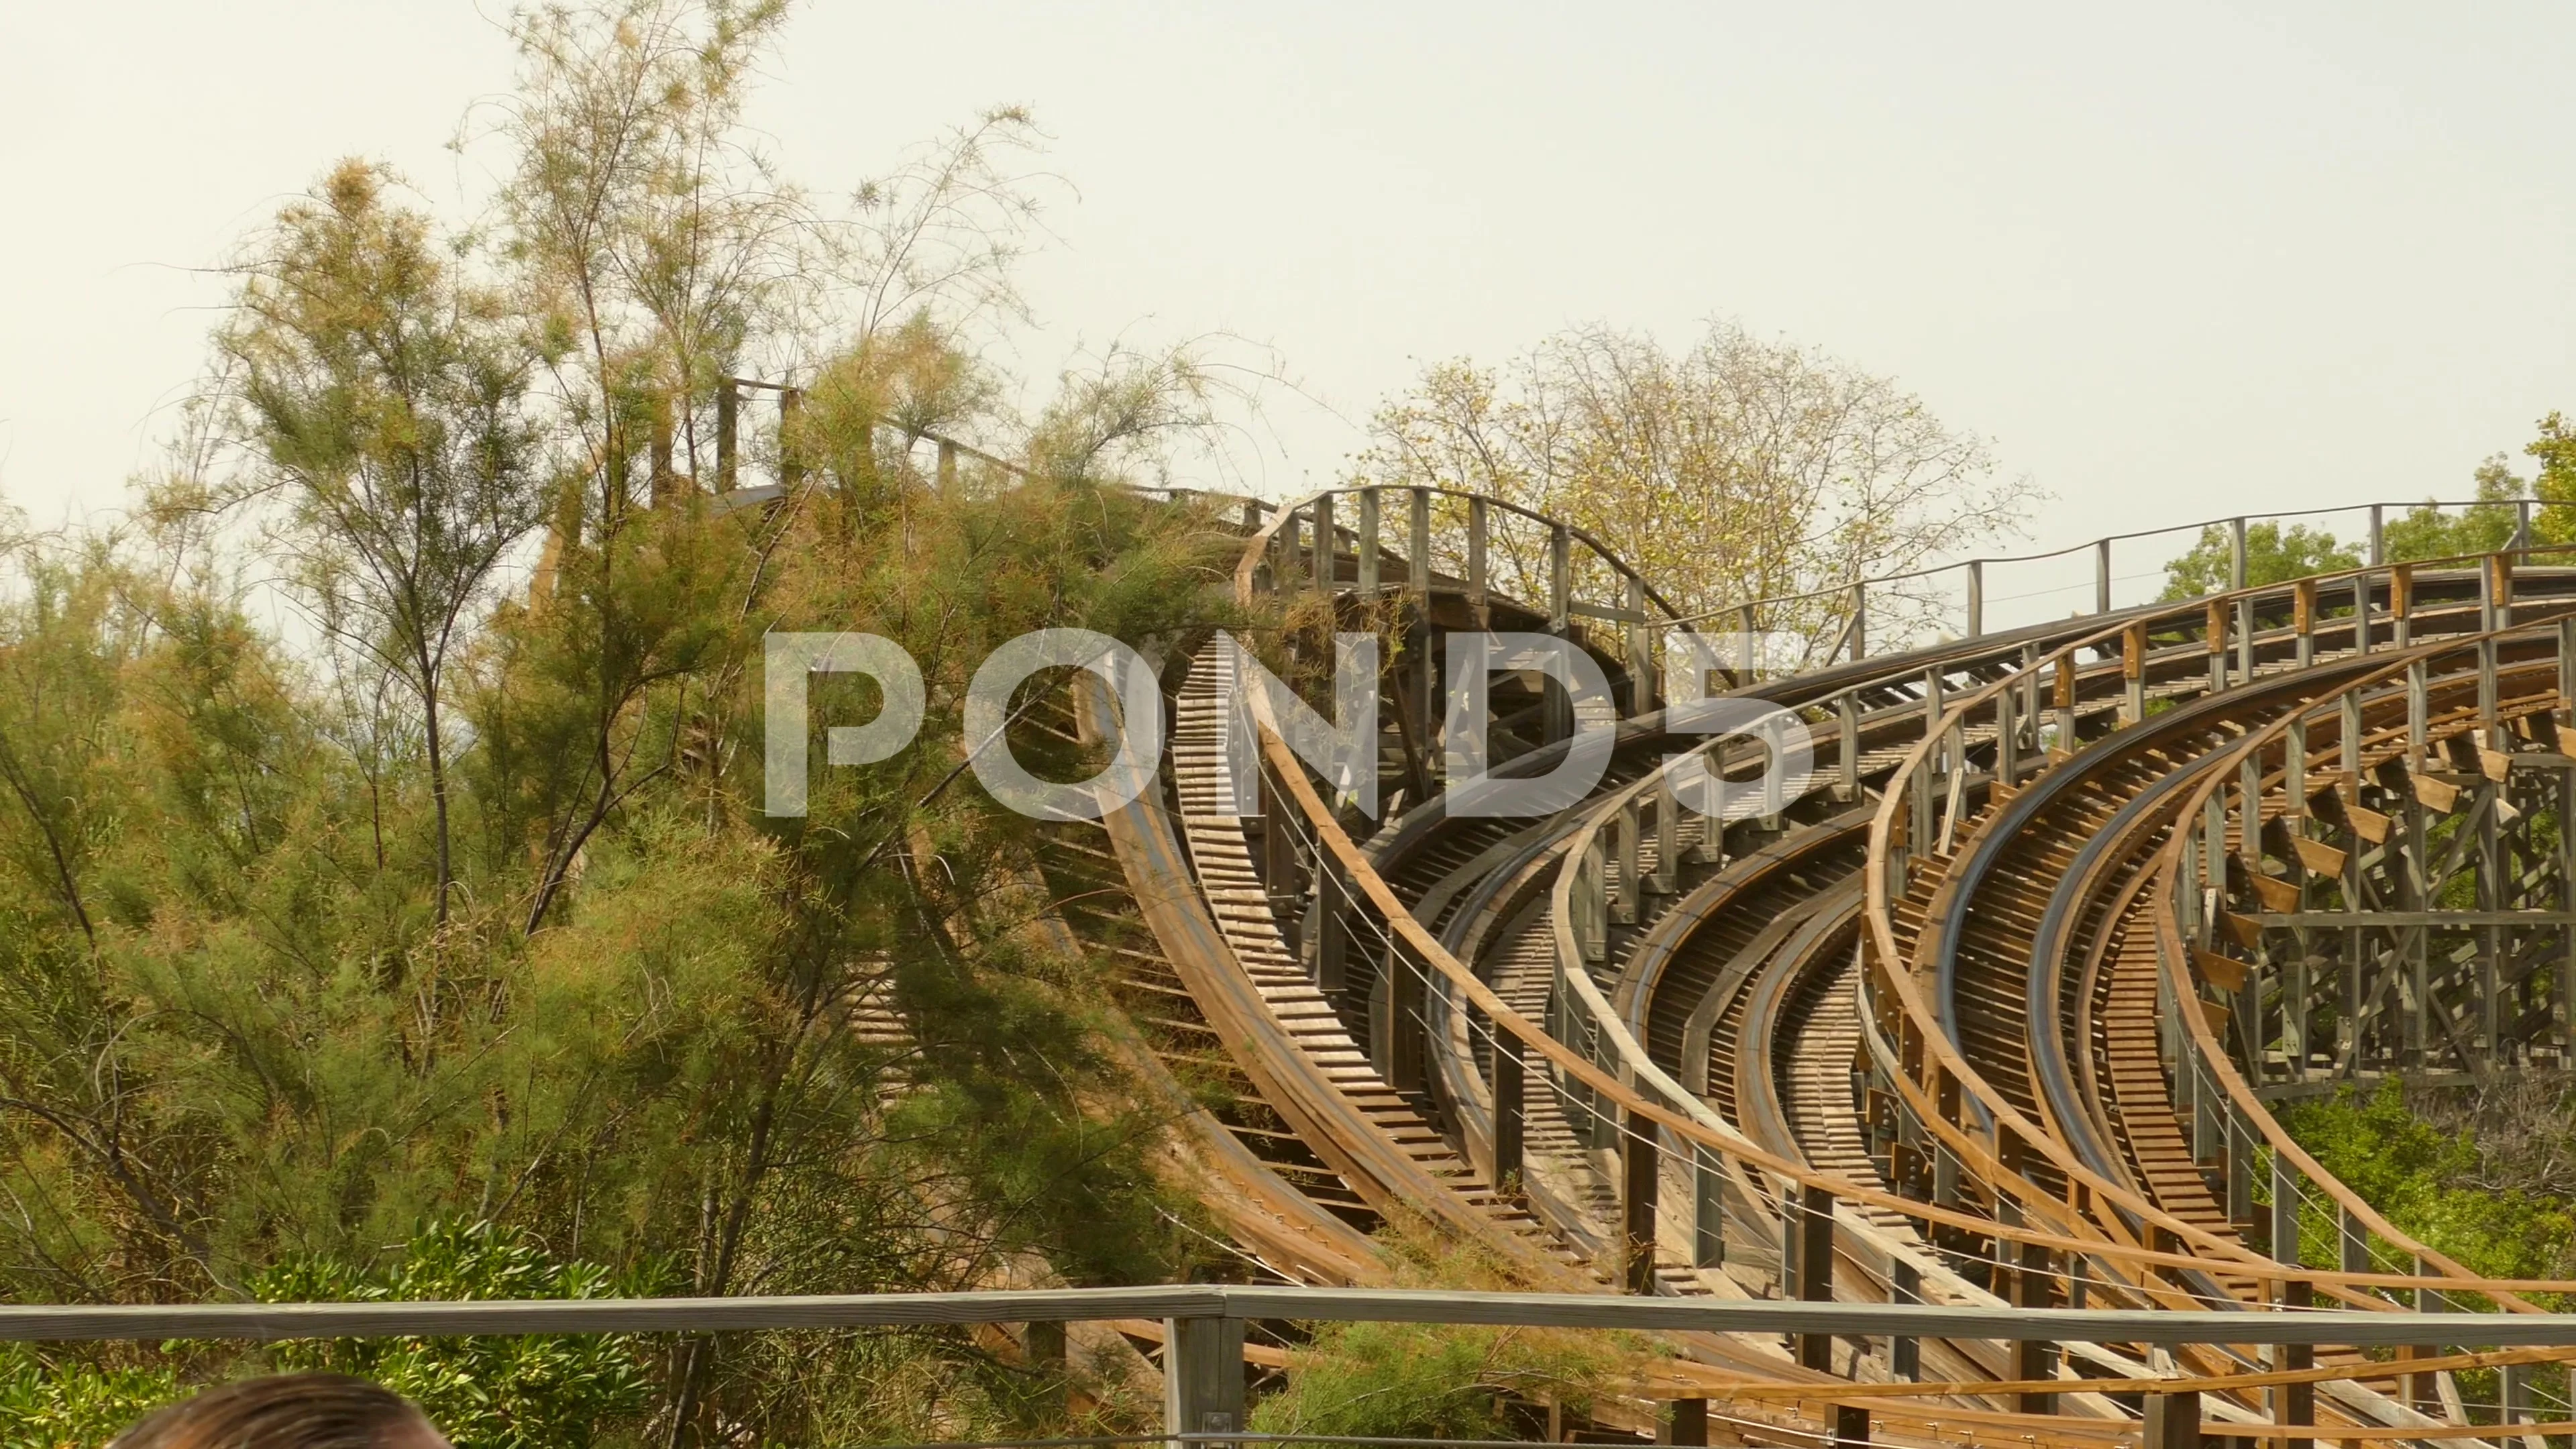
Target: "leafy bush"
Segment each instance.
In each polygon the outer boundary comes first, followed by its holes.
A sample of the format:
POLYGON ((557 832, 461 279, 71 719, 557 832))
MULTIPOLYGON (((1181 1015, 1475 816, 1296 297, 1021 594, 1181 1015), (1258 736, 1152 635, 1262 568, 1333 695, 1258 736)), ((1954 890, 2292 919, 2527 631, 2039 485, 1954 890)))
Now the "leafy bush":
MULTIPOLYGON (((650 1388, 636 1340, 626 1335, 533 1335, 312 1341, 278 1345, 271 1354, 280 1369, 323 1369, 371 1378, 418 1402, 460 1449, 538 1449, 542 1446, 587 1446, 607 1428, 642 1412, 650 1388)), ((415 1239, 392 1269, 377 1274, 319 1257, 290 1260, 259 1274, 248 1287, 260 1301, 482 1300, 624 1296, 645 1285, 615 1283, 607 1271, 593 1264, 557 1261, 520 1235, 486 1224, 434 1226, 415 1239)))
POLYGON ((2562 1272, 2576 1246, 2576 1211, 2564 1200, 2482 1182, 2483 1153, 2474 1131, 2444 1132, 2409 1107, 2400 1083, 2392 1076, 2367 1097, 2348 1087, 2329 1099, 2289 1105, 2281 1113, 2285 1125, 2319 1163, 2406 1232, 2479 1273, 2499 1277, 2547 1277, 2562 1272))
MULTIPOLYGON (((1494 1439, 1531 1437, 1535 1416, 1514 1411, 1552 1402, 1572 1414, 1586 1414, 1648 1358, 1667 1350, 1640 1336, 1539 1329, 1392 1323, 1317 1324, 1311 1340, 1291 1352, 1286 1386, 1258 1401, 1249 1424, 1255 1432, 1357 1437, 1494 1439)), ((1525 1288, 1508 1266, 1472 1245, 1444 1239, 1425 1221, 1397 1214, 1379 1232, 1399 1286, 1477 1291, 1525 1288)))
POLYGON ((10 1449, 71 1449, 101 1444, 148 1411, 179 1396, 182 1391, 176 1372, 168 1367, 114 1367, 58 1357, 24 1344, 0 1345, 0 1444, 10 1449))
POLYGON ((1250 1416, 1255 1432, 1360 1437, 1493 1439, 1523 1437, 1506 1408, 1510 1400, 1552 1401, 1581 1412, 1599 1395, 1611 1357, 1576 1338, 1523 1329, 1395 1323, 1323 1324, 1310 1343, 1291 1354, 1288 1387, 1260 1401, 1250 1416))
MULTIPOLYGON (((216 1344, 165 1344, 148 1364, 125 1363, 90 1354, 0 1344, 0 1447, 19 1449, 101 1444, 140 1416, 199 1388, 194 1379, 313 1369, 350 1373, 380 1382, 419 1403, 461 1449, 514 1449, 589 1445, 636 1420, 647 1403, 649 1385, 637 1340, 624 1335, 531 1335, 516 1337, 299 1341, 249 1351, 216 1344)), ((651 1290, 650 1282, 615 1280, 598 1265, 556 1260, 522 1235, 487 1224, 434 1225, 413 1239, 393 1265, 378 1272, 319 1256, 291 1258, 254 1275, 245 1288, 261 1302, 476 1300, 620 1296, 651 1290)))

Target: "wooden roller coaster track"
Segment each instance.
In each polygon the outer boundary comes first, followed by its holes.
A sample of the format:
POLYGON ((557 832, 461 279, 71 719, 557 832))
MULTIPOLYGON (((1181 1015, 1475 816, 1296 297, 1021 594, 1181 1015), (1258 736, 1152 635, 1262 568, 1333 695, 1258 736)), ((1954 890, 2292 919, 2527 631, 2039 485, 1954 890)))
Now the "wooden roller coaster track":
MULTIPOLYGON (((1764 771, 1760 741, 1701 733, 1667 697, 1664 596, 1579 530, 1467 495, 1371 488, 1243 509, 1239 601, 1253 612, 1320 595, 1328 627, 1385 629, 1393 640, 1380 777, 1401 813, 1371 828, 1284 741, 1270 700, 1211 639, 1162 640, 1169 742, 1161 786, 1066 834, 1048 867, 1076 932, 1119 958, 1146 1073, 1171 1091, 1218 1222, 1273 1276, 1318 1284, 1386 1281, 1373 1231, 1399 1215, 1476 1248, 1523 1285, 1556 1291, 2222 1313, 2243 1333, 2180 1344, 1680 1335, 1684 1380, 1778 1429, 1850 1427, 1831 1405, 1868 1403, 1891 1439, 2138 1443, 2146 1404, 2174 1383, 2196 1385, 2212 1432, 2243 1437, 2521 1438, 2545 1368, 2576 1350, 2460 1357, 2433 1341, 2394 1357, 2271 1343, 2263 1319, 2309 1305, 2522 1313, 2561 1285, 2488 1281, 2403 1232, 2298 1148, 2271 1115, 2283 1098, 2396 1071, 2465 1078, 2569 1060, 2576 912, 2576 748, 2576 558, 2545 549, 2359 569, 2118 611, 1993 633, 1868 655, 1856 615, 1828 663, 1768 678, 1726 675, 1729 694, 1776 708, 1813 737, 1812 767, 1722 819, 1693 812, 1677 760, 1732 779, 1764 771), (1621 715, 1605 772, 1579 805, 1534 820, 1451 814, 1435 756, 1440 636, 1481 627, 1569 638, 1612 677, 1621 715), (1488 567, 1513 527, 1544 596, 1515 598, 1488 567), (1234 796, 1230 737, 1257 742, 1257 814, 1234 796), (2467 1370, 2497 1371, 2493 1405, 2465 1397, 2467 1370)), ((1538 774, 1571 752, 1572 713, 1554 693, 1495 696, 1502 773, 1538 774)), ((1093 737, 1119 724, 1106 697, 1084 696, 1060 726, 1093 737)))

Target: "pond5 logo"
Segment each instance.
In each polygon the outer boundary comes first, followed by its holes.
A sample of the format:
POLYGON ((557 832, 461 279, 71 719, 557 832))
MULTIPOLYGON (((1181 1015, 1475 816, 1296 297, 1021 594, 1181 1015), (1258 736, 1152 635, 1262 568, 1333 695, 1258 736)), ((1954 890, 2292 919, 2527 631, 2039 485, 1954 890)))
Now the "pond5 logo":
MULTIPOLYGON (((1132 647, 1093 630, 1047 629, 1020 635, 986 657, 969 684, 962 720, 968 766, 995 800, 1032 819, 1098 819, 1134 800, 1150 786, 1163 751, 1164 714, 1156 670, 1132 647), (1117 706, 1098 715, 1117 743, 1112 760, 1087 780, 1051 783, 1030 773, 1010 750, 1011 699, 1026 680, 1053 667, 1088 671, 1117 706)), ((1577 806, 1597 787, 1612 761, 1619 725, 1609 680, 1598 661, 1567 639, 1536 633, 1453 631, 1445 640, 1442 745, 1449 815, 1468 817, 1539 817, 1577 806), (1492 682, 1503 675, 1553 682, 1571 702, 1572 733, 1544 768, 1495 768, 1490 755, 1492 682)), ((1667 732, 1708 737, 1700 746, 1666 756, 1660 767, 1683 807, 1722 821, 1771 814, 1814 787, 1812 736, 1796 713, 1745 693, 1711 694, 1712 676, 1744 678, 1765 658, 1795 658, 1799 641, 1672 631, 1664 639, 1667 732), (1757 749, 1728 752, 1724 768, 1712 768, 1726 740, 1750 741, 1757 749)), ((1266 726, 1346 804, 1376 819, 1380 643, 1372 633, 1337 634, 1331 717, 1310 706, 1229 633, 1219 632, 1209 646, 1234 682, 1223 740, 1228 790, 1221 813, 1256 815, 1260 726, 1266 726)), ((862 766, 890 758, 918 737, 927 699, 920 665, 893 641, 871 633, 770 633, 765 646, 764 809, 774 817, 802 817, 808 810, 811 681, 816 674, 861 674, 876 680, 883 702, 873 721, 823 731, 828 766, 862 766)))

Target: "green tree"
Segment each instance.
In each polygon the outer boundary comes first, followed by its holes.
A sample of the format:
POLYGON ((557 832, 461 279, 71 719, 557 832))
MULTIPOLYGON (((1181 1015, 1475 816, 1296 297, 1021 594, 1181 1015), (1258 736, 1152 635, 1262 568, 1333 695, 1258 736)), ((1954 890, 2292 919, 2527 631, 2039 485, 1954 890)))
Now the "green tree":
MULTIPOLYGON (((249 449, 240 477, 177 475, 140 531, 23 544, 0 556, 0 730, 26 788, 0 794, 0 1152, 0 1287, 20 1301, 163 1301, 319 1291, 392 1292, 425 1274, 424 1224, 490 1223, 493 1240, 702 1293, 1186 1279, 1203 1260, 1194 1209, 1156 1175, 1162 1125, 1099 1044, 1116 922, 1063 929, 1087 894, 1037 825, 995 805, 959 767, 960 697, 991 647, 1030 628, 1075 624, 1138 640, 1226 619, 1234 536, 1203 512, 1136 496, 1209 432, 1226 394, 1186 350, 1093 358, 1025 416, 978 358, 989 322, 1007 314, 1022 183, 1005 164, 1026 119, 1000 112, 931 148, 828 220, 735 140, 740 88, 776 29, 768 8, 613 3, 526 16, 527 88, 502 107, 509 196, 453 250, 363 168, 346 168, 268 234, 217 352, 249 449), (428 537, 384 460, 460 459, 447 386, 500 374, 413 367, 389 384, 377 323, 441 360, 428 331, 538 363, 513 392, 515 457, 545 503, 539 582, 467 599, 420 701, 392 662, 345 669, 255 625, 246 579, 382 530, 416 553, 428 537), (868 769, 821 769, 806 819, 761 814, 762 634, 852 628, 893 637, 925 665, 932 713, 912 747, 868 769), (775 437, 745 429, 747 468, 793 454, 764 507, 698 489, 717 377, 793 371, 807 380, 803 411, 775 437), (965 430, 996 458, 944 493, 900 444, 921 429, 965 430), (202 506, 265 488, 274 527, 257 536, 202 506), (327 485, 364 517, 334 534, 295 508, 327 485)), ((1065 1429, 1056 1376, 1003 1362, 960 1334, 850 1340, 760 1334, 704 1340, 641 1361, 655 1436, 836 1443, 896 1422, 929 1439, 1065 1429)), ((1034 691, 1013 748, 1037 770, 1087 773, 1051 688, 1034 691)), ((347 558, 330 623, 379 648, 361 559, 347 558)), ((815 735, 874 707, 858 679, 816 685, 815 735)), ((1135 1401, 1104 1382, 1082 1426, 1133 1428, 1135 1401)), ((187 1358, 182 1380, 229 1365, 187 1358)))
MULTIPOLYGON (((1759 339, 1720 321, 1680 353, 1642 335, 1591 325, 1551 336, 1499 370, 1463 360, 1436 365, 1373 418, 1374 445, 1358 459, 1354 482, 1442 486, 1488 493, 1585 527, 1692 613, 1835 587, 1866 576, 1900 572, 2014 532, 2038 492, 2025 479, 1999 478, 1985 440, 1949 427, 1891 380, 1815 351, 1759 339)), ((1850 602, 1838 592, 1757 622, 1764 629, 1803 632, 1820 647, 1838 636, 1850 602)), ((1545 540, 1520 540, 1499 535, 1496 566, 1524 597, 1545 598, 1545 540)), ((1892 590, 1872 604, 1885 628, 1929 616, 1930 597, 1902 600, 1892 590)))
POLYGON ((2516 501, 2530 497, 2528 481, 2512 473, 2502 453, 2486 459, 2473 471, 2476 503, 2454 516, 2426 504, 2386 523, 2383 529, 2383 553, 2390 562, 2400 562, 2483 553, 2506 547, 2520 523, 2516 501))
MULTIPOLYGON (((701 547, 716 537, 647 504, 688 494, 711 463, 721 379, 764 369, 782 375, 822 352, 861 359, 860 371, 884 374, 877 357, 923 351, 908 325, 942 335, 964 318, 1017 307, 1009 270, 1036 202, 1010 162, 1034 134, 1023 112, 997 109, 888 176, 859 185, 849 214, 824 214, 800 188, 781 182, 740 119, 749 85, 785 20, 783 3, 693 4, 686 0, 611 0, 598 6, 529 9, 513 21, 523 76, 496 135, 512 152, 497 211, 522 305, 542 322, 561 360, 554 374, 566 439, 540 601, 581 617, 579 648, 556 659, 558 719, 521 721, 522 730, 577 733, 586 743, 569 773, 537 776, 512 813, 538 825, 540 869, 524 918, 529 933, 541 926, 593 835, 674 757, 635 728, 658 711, 648 700, 697 686, 722 653, 709 627, 749 617, 777 536, 765 540, 747 569, 740 550, 701 547)), ((930 389, 949 404, 981 397, 967 368, 967 386, 930 389)), ((782 448, 805 446, 797 429, 787 429, 782 448)), ((874 440, 858 444, 873 471, 874 440)))
POLYGON ((446 923, 455 879, 444 701, 449 666, 505 555, 542 517, 543 463, 526 397, 540 357, 535 340, 496 292, 467 283, 440 253, 427 217, 389 204, 382 171, 351 160, 333 170, 313 196, 288 205, 248 265, 234 323, 219 334, 245 424, 263 459, 242 481, 238 496, 284 495, 276 536, 320 624, 402 685, 417 704, 435 822, 436 917, 446 923))
POLYGON ((2576 468, 2576 425, 2555 409, 2537 423, 2535 438, 2523 450, 2540 464, 2531 486, 2532 496, 2542 502, 2534 522, 2535 541, 2546 544, 2576 543, 2576 468))
MULTIPOLYGON (((2313 574, 2357 567, 2362 562, 2359 553, 2324 530, 2266 521, 2249 524, 2246 530, 2246 585, 2253 586, 2281 582, 2313 574)), ((2233 587, 2234 550, 2232 533, 2225 527, 2206 527, 2191 549, 2167 565, 2167 583, 2159 599, 2177 601, 2225 591, 2233 587)))

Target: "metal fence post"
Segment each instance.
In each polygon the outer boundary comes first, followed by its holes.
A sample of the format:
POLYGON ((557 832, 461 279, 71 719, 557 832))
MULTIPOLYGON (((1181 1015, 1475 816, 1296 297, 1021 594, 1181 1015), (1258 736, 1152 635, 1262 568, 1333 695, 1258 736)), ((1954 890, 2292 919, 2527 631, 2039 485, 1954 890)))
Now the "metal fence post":
MULTIPOLYGON (((1915 1336, 1907 1335, 1891 1338, 1889 1355, 1890 1371, 1896 1379, 1912 1381, 1920 1377, 1920 1342, 1915 1336)), ((1920 1271, 1913 1265, 1899 1258, 1892 1265, 1890 1284, 1890 1302, 1903 1304, 1919 1303, 1921 1299, 1920 1271)))
MULTIPOLYGON (((2292 1383, 2279 1386, 2273 1393, 2274 1422, 2279 1425, 2304 1426, 2315 1423, 2315 1385, 2311 1383, 2292 1383)), ((2287 1372, 2303 1371, 2314 1367, 2315 1350, 2313 1345, 2281 1345, 2274 1348, 2274 1367, 2287 1372)), ((2281 1303, 2286 1312, 2309 1308, 2313 1297, 2311 1285, 2303 1280, 2285 1280, 2282 1285, 2281 1303)), ((2313 1449, 2315 1441, 2306 1437, 2283 1440, 2283 1449, 2313 1449)))
MULTIPOLYGON (((1803 1183, 1796 1192, 1797 1296, 1803 1301, 1831 1301, 1833 1297, 1834 1239, 1834 1200, 1827 1188, 1803 1183)), ((1796 1357, 1802 1367, 1831 1371, 1833 1335, 1824 1333, 1799 1334, 1796 1357)))
POLYGON ((1657 1193, 1660 1177, 1657 1124, 1650 1118, 1631 1111, 1623 1138, 1623 1175, 1622 1194, 1626 1290, 1633 1294, 1649 1295, 1655 1292, 1657 1193))
POLYGON ((1174 1435, 1235 1432, 1243 1427, 1245 1384, 1242 1366, 1244 1319, 1229 1317, 1166 1318, 1165 1323, 1165 1402, 1167 1433, 1174 1435))
POLYGON ((2429 679, 2427 662, 2419 658, 2408 663, 2406 678, 2406 767, 2410 773, 2424 768, 2429 742, 2429 679))
MULTIPOLYGON (((2223 1113, 2220 1121, 2226 1137, 2224 1166, 2227 1207, 2230 1223, 2241 1226, 2249 1235, 2253 1224, 2253 1129, 2232 1101, 2223 1113)), ((2234 1017, 2240 1022, 2256 1017, 2261 999, 2257 970, 2249 970, 2244 988, 2239 994, 2234 1017)), ((2249 800, 2242 838, 2251 841, 2260 833, 2254 820, 2260 806, 2249 800)), ((2254 847, 2248 846, 2248 855, 2255 854, 2254 847)))
POLYGON ((1632 794, 1606 822, 1610 839, 1606 862, 1615 868, 1616 881, 1605 879, 1609 924, 1635 925, 1639 919, 1642 891, 1640 876, 1642 822, 1640 801, 1632 794))
POLYGON ((2228 686, 2227 659, 2228 611, 2223 603, 2213 600, 2206 606, 2204 614, 2204 647, 2210 692, 2223 692, 2228 686))
POLYGON ((1996 694, 1993 707, 1995 726, 1995 779, 2004 784, 2017 784, 2021 772, 2019 749, 2020 741, 2019 726, 2015 716, 2016 690, 2007 688, 1996 694))
POLYGON ((2111 609, 2112 585, 2112 541, 2107 537, 2097 541, 2095 574, 2096 592, 2096 614, 2107 614, 2111 609))
POLYGON ((2559 702, 2551 714, 2561 724, 2576 726, 2576 615, 2569 615, 2560 620, 2557 638, 2557 671, 2559 702))
POLYGON ((1853 692, 1845 691, 1835 697, 1837 736, 1837 799, 1856 800, 1860 795, 1860 744, 1857 700, 1853 692))

